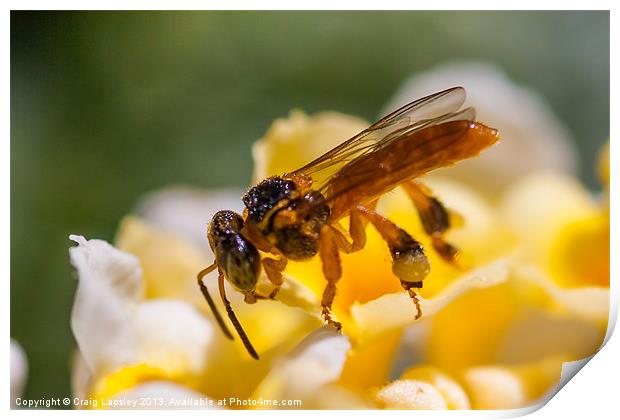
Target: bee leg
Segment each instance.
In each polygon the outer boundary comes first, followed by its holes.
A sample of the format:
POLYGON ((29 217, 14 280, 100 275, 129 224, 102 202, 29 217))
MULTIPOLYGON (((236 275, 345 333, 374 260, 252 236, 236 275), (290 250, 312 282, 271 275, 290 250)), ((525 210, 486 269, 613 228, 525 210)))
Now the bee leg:
POLYGON ((282 254, 279 259, 276 259, 267 257, 262 260, 263 267, 267 276, 271 283, 275 286, 271 293, 269 294, 268 298, 274 299, 278 292, 283 282, 282 272, 283 272, 287 265, 288 261, 282 254))
POLYGON ((401 284, 412 299, 416 307, 416 320, 420 317, 422 313, 417 293, 411 289, 423 287, 423 279, 427 276, 430 271, 430 266, 423 249, 422 245, 412 237, 404 230, 389 220, 374 211, 363 206, 356 206, 352 213, 352 218, 357 217, 367 219, 377 230, 388 245, 393 260, 392 265, 392 272, 401 280, 401 284))
MULTIPOLYGON (((364 248, 366 241, 366 228, 370 219, 363 217, 358 211, 352 211, 350 216, 349 233, 352 239, 351 248, 350 252, 356 252, 364 248)), ((374 212, 377 204, 377 199, 369 204, 364 206, 364 208, 374 212)))
POLYGON ((319 243, 319 254, 321 259, 323 272, 327 282, 327 284, 323 292, 321 304, 322 308, 322 314, 326 322, 340 332, 342 327, 340 323, 332 319, 331 309, 336 293, 336 282, 340 279, 342 272, 338 244, 332 233, 332 227, 326 225, 321 229, 319 243))
MULTIPOLYGON (((361 216, 359 212, 352 211, 349 218, 349 235, 352 241, 350 243, 345 234, 345 230, 340 225, 336 224, 329 227, 331 231, 333 238, 336 242, 338 247, 343 253, 348 254, 359 251, 364 248, 366 241, 366 228, 369 222, 367 218, 361 216)), ((366 209, 373 210, 375 209, 377 202, 376 200, 364 206, 366 209)))
POLYGON ((416 308, 416 315, 414 319, 415 320, 419 319, 422 315, 422 311, 419 299, 417 293, 413 289, 422 287, 423 283, 422 281, 416 282, 408 282, 401 280, 401 284, 403 288, 407 291, 414 304, 416 308))
POLYGON ((434 248, 445 261, 455 264, 458 253, 458 249, 444 240, 443 235, 451 224, 450 215, 447 210, 437 198, 433 197, 431 191, 426 187, 420 183, 415 181, 407 181, 401 185, 413 203, 417 210, 425 232, 431 237, 432 243, 434 248))
POLYGON ((225 335, 232 340, 234 338, 225 324, 220 314, 203 281, 203 278, 217 268, 217 264, 215 261, 213 264, 199 272, 197 276, 198 285, 218 324, 222 330, 225 335))
POLYGON ((220 296, 225 306, 228 315, 230 320, 234 326, 245 347, 248 352, 254 359, 258 360, 259 356, 254 348, 236 316, 227 298, 225 293, 224 280, 224 274, 218 268, 218 283, 220 296))

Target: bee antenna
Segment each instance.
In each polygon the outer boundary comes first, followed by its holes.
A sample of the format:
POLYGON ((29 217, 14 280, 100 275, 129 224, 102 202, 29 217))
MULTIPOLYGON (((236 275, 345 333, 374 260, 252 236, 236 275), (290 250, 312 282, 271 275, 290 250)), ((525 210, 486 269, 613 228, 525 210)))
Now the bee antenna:
POLYGON ((229 317, 245 347, 248 352, 254 359, 258 360, 259 356, 254 348, 236 316, 225 294, 224 281, 224 276, 222 272, 219 272, 218 283, 220 295, 225 306, 229 317))
POLYGON ((229 339, 234 340, 234 338, 227 326, 225 324, 223 319, 220 314, 203 281, 203 278, 208 274, 214 270, 217 266, 216 261, 213 264, 199 272, 197 276, 198 283, 201 291, 211 310, 216 320, 223 332, 229 339))

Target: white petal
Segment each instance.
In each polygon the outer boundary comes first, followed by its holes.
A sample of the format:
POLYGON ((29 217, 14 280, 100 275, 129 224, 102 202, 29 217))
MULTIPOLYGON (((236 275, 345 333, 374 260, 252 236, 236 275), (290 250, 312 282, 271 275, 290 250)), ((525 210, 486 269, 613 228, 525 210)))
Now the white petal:
POLYGON ((402 374, 400 379, 410 379, 425 382, 432 385, 442 395, 446 402, 449 409, 470 409, 471 407, 469 399, 461 385, 454 379, 447 374, 432 366, 428 365, 419 365, 409 369, 402 374))
POLYGON ((92 373, 86 364, 84 359, 79 349, 75 349, 71 363, 71 383, 72 395, 82 400, 87 399, 93 379, 93 375, 92 373))
POLYGON ((143 302, 137 307, 135 326, 137 335, 138 353, 139 362, 177 372, 181 371, 196 374, 200 373, 205 367, 206 359, 214 334, 213 327, 209 321, 191 305, 179 300, 156 299, 143 302))
POLYGON ((25 352, 19 343, 11 338, 10 345, 10 383, 11 405, 12 408, 16 408, 15 399, 21 396, 28 376, 28 361, 25 352))
POLYGON ((408 379, 403 379, 392 382, 379 390, 376 394, 377 400, 389 409, 447 409, 448 406, 446 401, 439 391, 435 387, 428 383, 420 381, 408 379))
POLYGON ((121 409, 155 409, 159 408, 172 409, 218 409, 217 402, 189 388, 171 382, 163 381, 153 381, 143 383, 131 389, 117 395, 108 402, 110 408, 121 409))
POLYGON ((346 358, 351 346, 348 338, 329 327, 321 327, 309 335, 293 350, 285 357, 275 362, 273 368, 256 390, 254 395, 256 398, 281 399, 295 398, 303 401, 306 396, 310 396, 323 386, 338 379, 342 372, 346 358))
POLYGON ((208 249, 208 243, 206 235, 207 226, 215 212, 226 209, 241 213, 243 206, 241 199, 243 191, 239 189, 201 190, 201 189, 182 186, 174 186, 153 192, 141 198, 136 208, 135 213, 151 223, 165 230, 181 235, 199 247, 208 249))
POLYGON ((476 119, 499 130, 500 134, 500 143, 482 153, 479 157, 460 163, 454 167, 438 171, 434 174, 454 177, 471 185, 480 187, 491 193, 500 193, 509 184, 532 171, 544 169, 572 173, 576 172, 578 164, 576 153, 572 146, 574 142, 569 133, 541 96, 529 89, 515 84, 500 70, 494 66, 476 62, 458 62, 443 65, 414 76, 405 82, 384 110, 385 114, 410 101, 459 84, 467 89, 467 100, 464 106, 474 106, 476 110, 476 119))
POLYGON ((87 241, 83 236, 70 235, 71 239, 79 245, 70 249, 71 262, 76 269, 79 278, 71 318, 71 327, 86 364, 95 375, 113 370, 122 365, 132 363, 136 360, 136 350, 135 333, 132 323, 136 303, 143 296, 143 288, 139 263, 135 256, 119 251, 104 241, 98 240, 87 241))
MULTIPOLYGON (((284 281, 276 298, 280 302, 292 307, 303 309, 307 313, 321 319, 320 306, 320 302, 315 293, 307 286, 286 273, 282 273, 284 281)), ((257 293, 264 295, 268 295, 273 289, 273 285, 268 279, 264 272, 262 272, 257 285, 257 293)))

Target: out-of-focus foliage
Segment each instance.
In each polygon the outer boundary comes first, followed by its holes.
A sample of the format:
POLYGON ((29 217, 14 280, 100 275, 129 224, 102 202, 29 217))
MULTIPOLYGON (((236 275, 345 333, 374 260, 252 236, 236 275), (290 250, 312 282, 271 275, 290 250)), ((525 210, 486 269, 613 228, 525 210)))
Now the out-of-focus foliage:
POLYGON ((252 171, 250 147, 274 119, 297 107, 307 111, 338 110, 372 120, 401 83, 409 75, 447 61, 476 58, 498 64, 517 82, 529 85, 544 96, 577 139, 585 180, 594 187, 596 151, 609 136, 609 14, 605 12, 107 12, 44 13, 40 12, 13 12, 11 18, 11 335, 23 345, 31 365, 25 398, 69 396, 69 358, 73 345, 68 321, 75 284, 67 259, 68 235, 72 231, 110 240, 122 216, 128 212, 142 193, 172 183, 187 183, 203 187, 246 186, 252 171))

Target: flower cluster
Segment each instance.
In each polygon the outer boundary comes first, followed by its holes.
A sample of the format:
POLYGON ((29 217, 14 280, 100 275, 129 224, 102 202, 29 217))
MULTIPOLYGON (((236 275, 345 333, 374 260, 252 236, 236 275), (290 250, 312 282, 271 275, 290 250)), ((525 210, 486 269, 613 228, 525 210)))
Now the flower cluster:
MULTIPOLYGON (((284 274, 285 282, 276 300, 247 305, 231 287, 226 293, 261 357, 257 362, 249 357, 238 339, 231 342, 220 332, 196 284, 196 274, 214 260, 204 233, 210 215, 224 207, 241 210, 240 191, 207 192, 189 188, 172 188, 149 195, 121 223, 113 245, 75 235, 70 257, 79 277, 71 323, 78 347, 74 361, 73 386, 75 395, 83 400, 115 401, 146 396, 165 403, 172 398, 218 401, 214 408, 247 408, 246 401, 301 401, 295 408, 361 408, 476 409, 524 407, 546 397, 558 384, 564 362, 581 359, 598 351, 606 332, 609 296, 609 209, 607 200, 593 197, 570 173, 574 163, 556 122, 540 100, 485 69, 474 66, 459 72, 483 90, 485 77, 500 85, 506 112, 483 100, 474 104, 478 110, 495 110, 488 122, 499 129, 508 150, 483 161, 471 160, 466 168, 438 172, 423 180, 461 222, 446 237, 463 252, 461 268, 447 264, 436 255, 408 198, 398 189, 379 200, 378 211, 408 231, 425 246, 432 269, 421 292, 422 319, 414 321, 415 308, 391 270, 389 251, 377 232, 369 226, 366 247, 360 252, 342 256, 343 272, 333 310, 343 325, 342 335, 322 325, 319 301, 325 283, 319 261, 290 262, 284 274), (532 102, 544 117, 533 133, 511 117, 510 100, 532 102), (531 143, 546 138, 547 154, 560 150, 549 167, 531 159, 531 143), (503 179, 503 190, 497 189, 497 179, 503 179)), ((288 118, 278 119, 254 147, 255 180, 292 170, 367 127, 367 121, 337 113, 306 114, 295 110, 288 118)), ((608 154, 601 162, 603 183, 608 187, 608 154)), ((207 277, 207 287, 216 290, 215 277, 207 277)), ((266 278, 259 279, 259 290, 270 287, 266 278)), ((273 408, 277 406, 249 405, 254 408, 273 408)))

